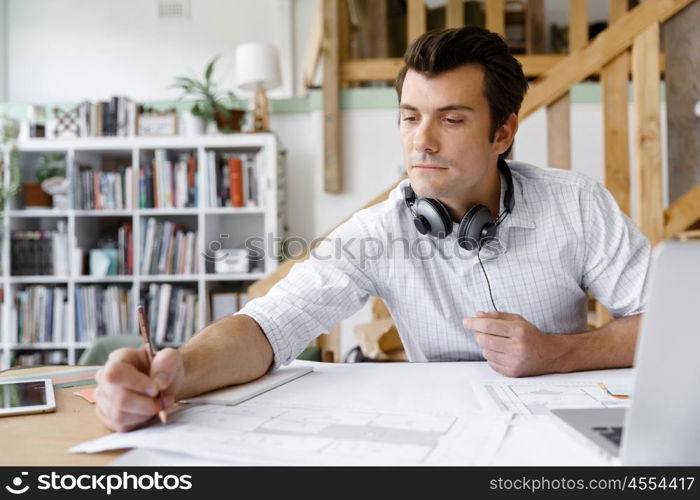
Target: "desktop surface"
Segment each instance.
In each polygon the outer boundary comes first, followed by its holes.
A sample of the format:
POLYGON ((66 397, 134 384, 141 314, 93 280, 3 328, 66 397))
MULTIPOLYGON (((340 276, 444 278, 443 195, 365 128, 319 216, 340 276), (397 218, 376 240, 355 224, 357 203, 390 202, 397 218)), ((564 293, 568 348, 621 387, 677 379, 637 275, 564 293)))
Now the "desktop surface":
MULTIPOLYGON (((483 408, 471 384, 480 381, 551 381, 604 380, 625 380, 631 376, 631 369, 593 371, 568 374, 557 374, 521 379, 509 379, 496 373, 484 362, 414 363, 368 363, 336 364, 296 361, 292 365, 310 364, 315 368, 313 373, 255 398, 259 401, 292 400, 300 404, 345 404, 351 406, 405 412, 467 413, 483 408)), ((124 452, 115 451, 92 454, 74 454, 67 451, 71 446, 111 433, 98 419, 93 405, 72 393, 84 387, 56 389, 57 409, 55 413, 0 418, 0 432, 8 449, 14 451, 0 458, 1 465, 104 465, 112 462, 124 452)), ((514 418, 492 465, 606 465, 608 461, 591 447, 565 431, 548 415, 514 418)), ((20 369, 0 374, 0 380, 23 375, 20 369)))

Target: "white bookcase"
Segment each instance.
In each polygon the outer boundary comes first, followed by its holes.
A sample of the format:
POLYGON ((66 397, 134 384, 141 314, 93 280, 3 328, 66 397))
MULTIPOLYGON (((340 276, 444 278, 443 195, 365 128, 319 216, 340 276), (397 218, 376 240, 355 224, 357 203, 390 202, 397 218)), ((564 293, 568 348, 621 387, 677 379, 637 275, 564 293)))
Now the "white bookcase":
MULTIPOLYGON (((72 188, 69 209, 23 209, 21 192, 6 202, 2 223, 2 286, 4 293, 0 326, 0 368, 8 368, 15 353, 45 350, 64 350, 70 364, 75 363, 89 342, 76 342, 76 312, 75 295, 76 285, 119 285, 128 289, 134 304, 142 300, 144 287, 154 282, 188 287, 198 293, 196 332, 210 322, 209 292, 237 286, 244 290, 248 283, 259 279, 277 267, 284 222, 284 185, 284 164, 274 134, 232 134, 191 137, 150 138, 146 137, 100 137, 69 140, 32 139, 18 142, 22 180, 33 179, 33 167, 42 153, 62 153, 66 155, 67 174, 76 186, 77 163, 97 161, 103 156, 131 158, 136 208, 120 210, 86 210, 77 208, 77 196, 72 188), (54 229, 58 220, 66 221, 70 254, 73 250, 73 241, 86 252, 107 219, 132 224, 134 271, 132 275, 119 275, 100 278, 77 274, 70 255, 68 276, 12 276, 11 271, 11 231, 17 229, 54 229), (191 208, 138 208, 139 166, 150 159, 159 148, 171 154, 184 153, 196 154, 198 175, 198 206, 191 208), (15 293, 31 284, 56 285, 66 288, 68 303, 65 342, 22 344, 15 342, 12 315, 15 293), (150 217, 186 224, 188 228, 197 231, 197 274, 141 275, 142 227, 150 217), (209 206, 207 186, 209 182, 207 163, 210 150, 220 154, 253 154, 256 160, 259 205, 238 208, 209 206), (238 274, 215 274, 207 271, 206 261, 211 247, 240 248, 251 237, 260 238, 258 246, 264 242, 263 267, 253 272, 238 274)), ((136 334, 134 311, 129 311, 132 332, 136 334)), ((7 148, 0 151, 7 164, 10 153, 7 148)), ((9 183, 9 171, 1 182, 9 183)))

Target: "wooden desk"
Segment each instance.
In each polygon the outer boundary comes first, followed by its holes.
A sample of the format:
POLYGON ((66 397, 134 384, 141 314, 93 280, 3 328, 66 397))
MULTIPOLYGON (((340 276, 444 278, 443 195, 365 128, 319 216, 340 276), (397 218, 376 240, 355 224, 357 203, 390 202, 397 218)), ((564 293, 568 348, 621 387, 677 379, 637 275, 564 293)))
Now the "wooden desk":
MULTIPOLYGON (((364 408, 375 408, 398 413, 425 412, 426 408, 438 414, 453 415, 467 415, 482 408, 473 383, 506 379, 489 368, 486 362, 396 363, 317 363, 297 360, 293 364, 306 364, 314 366, 314 374, 257 396, 258 402, 289 402, 312 408, 327 404, 364 408)), ((0 418, 0 442, 4 446, 0 465, 77 465, 92 466, 109 464, 124 451, 93 454, 71 454, 66 451, 73 445, 108 434, 109 430, 99 422, 92 404, 72 394, 77 388, 57 389, 57 413, 0 418)), ((609 465, 593 446, 584 443, 582 438, 564 430, 552 419, 541 416, 528 416, 514 420, 490 465, 529 466, 554 465, 609 465)), ((632 376, 631 368, 548 375, 533 378, 528 381, 580 381, 630 382, 632 376)), ((0 379, 29 374, 41 376, 40 372, 14 370, 0 375, 0 379)))
MULTIPOLYGON (((94 405, 73 394, 76 390, 96 386, 92 384, 55 390, 56 404, 56 411, 51 413, 23 415, 7 417, 0 417, 0 440, 3 446, 3 451, 0 455, 0 466, 54 466, 58 465, 95 466, 108 464, 125 451, 108 452, 97 454, 74 454, 67 451, 73 445, 108 434, 110 430, 101 423, 95 413, 94 405)), ((76 367, 48 367, 8 370, 0 374, 0 380, 21 376, 36 374, 37 378, 41 378, 43 373, 67 370, 76 367)))

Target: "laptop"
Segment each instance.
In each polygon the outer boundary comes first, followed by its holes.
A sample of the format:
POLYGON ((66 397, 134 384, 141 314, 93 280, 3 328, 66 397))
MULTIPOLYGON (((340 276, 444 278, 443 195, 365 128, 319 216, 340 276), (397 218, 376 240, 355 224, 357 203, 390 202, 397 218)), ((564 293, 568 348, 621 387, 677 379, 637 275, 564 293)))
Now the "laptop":
POLYGON ((625 465, 700 465, 700 326, 700 241, 668 241, 660 244, 654 251, 650 269, 650 290, 645 314, 642 318, 635 356, 634 388, 629 408, 563 409, 551 409, 550 413, 569 428, 581 434, 607 454, 625 465))

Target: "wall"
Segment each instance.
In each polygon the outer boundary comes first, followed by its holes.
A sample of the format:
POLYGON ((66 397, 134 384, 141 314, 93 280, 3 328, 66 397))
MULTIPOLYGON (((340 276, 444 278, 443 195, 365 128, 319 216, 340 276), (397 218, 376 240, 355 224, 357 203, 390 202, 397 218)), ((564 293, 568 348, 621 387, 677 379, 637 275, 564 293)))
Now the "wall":
POLYGON ((266 41, 275 44, 281 52, 284 88, 271 92, 272 96, 291 97, 293 77, 292 69, 292 0, 261 0, 251 1, 191 0, 191 19, 157 19, 157 0, 8 0, 8 26, 9 58, 6 64, 9 77, 7 99, 16 102, 59 102, 103 99, 114 94, 127 95, 138 100, 158 100, 178 97, 177 91, 168 88, 176 74, 202 74, 207 62, 216 54, 222 54, 215 76, 224 89, 234 89, 233 76, 234 49, 237 44, 248 41, 266 41))
POLYGON ((7 51, 8 45, 7 41, 8 29, 7 18, 8 20, 7 11, 7 0, 0 0, 0 102, 8 100, 7 91, 7 51))

